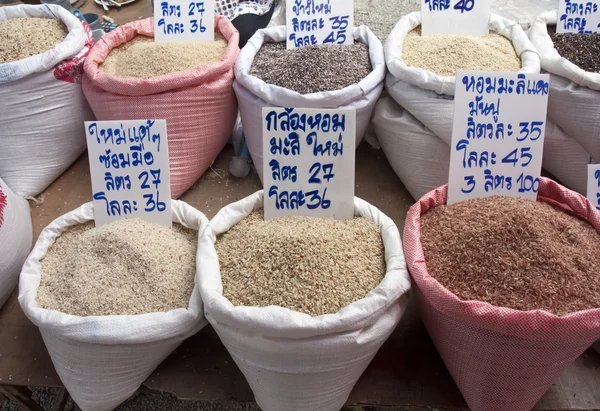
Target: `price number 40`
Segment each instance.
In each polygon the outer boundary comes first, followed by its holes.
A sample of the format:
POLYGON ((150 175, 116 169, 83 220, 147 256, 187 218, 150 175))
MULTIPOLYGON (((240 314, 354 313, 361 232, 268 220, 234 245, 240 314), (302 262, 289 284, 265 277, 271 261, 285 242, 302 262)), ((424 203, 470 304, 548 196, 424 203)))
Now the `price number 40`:
POLYGON ((474 0, 460 0, 454 5, 453 9, 458 10, 462 13, 471 11, 474 7, 474 0))

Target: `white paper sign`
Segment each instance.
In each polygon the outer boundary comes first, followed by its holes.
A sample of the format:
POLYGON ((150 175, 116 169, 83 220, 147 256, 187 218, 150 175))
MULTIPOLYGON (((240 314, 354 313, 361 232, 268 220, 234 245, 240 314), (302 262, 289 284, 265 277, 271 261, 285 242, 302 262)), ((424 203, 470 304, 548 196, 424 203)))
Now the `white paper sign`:
POLYGON ((547 105, 549 86, 549 75, 534 74, 489 72, 459 70, 457 73, 448 193, 448 205, 472 198, 479 198, 497 195, 526 198, 532 200, 536 199, 539 186, 545 130, 547 105))
POLYGON ((154 38, 156 42, 177 41, 214 41, 214 0, 195 1, 193 0, 156 0, 154 8, 154 38))
POLYGON ((485 35, 489 33, 490 8, 491 0, 421 0, 421 31, 423 36, 434 35, 471 35, 478 36, 485 35))
POLYGON ((600 211, 600 164, 588 164, 588 172, 587 197, 590 202, 600 211))
POLYGON ((600 0, 583 1, 559 0, 559 20, 557 26, 557 33, 578 33, 591 34, 600 32, 600 0))
POLYGON ((170 175, 166 124, 166 120, 128 120, 126 121, 107 121, 85 122, 94 205, 95 223, 100 226, 109 222, 126 218, 137 218, 171 227, 172 223, 171 204, 170 175))
POLYGON ((264 201, 264 219, 297 215, 326 218, 343 219, 353 218, 354 212, 355 143, 356 123, 356 110, 348 109, 331 110, 326 109, 277 108, 264 107, 262 112, 263 116, 263 181, 265 190, 264 201))
POLYGON ((321 44, 352 44, 354 40, 353 35, 354 19, 353 0, 287 0, 286 9, 287 39, 287 48, 291 49, 305 46, 321 44))

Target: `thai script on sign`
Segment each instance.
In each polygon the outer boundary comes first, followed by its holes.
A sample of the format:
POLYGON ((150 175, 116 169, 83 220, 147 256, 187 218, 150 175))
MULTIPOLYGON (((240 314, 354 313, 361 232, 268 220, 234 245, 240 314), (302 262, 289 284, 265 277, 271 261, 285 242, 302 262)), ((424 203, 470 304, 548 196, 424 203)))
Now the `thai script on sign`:
POLYGON ((289 0, 286 7, 287 33, 287 49, 320 44, 352 44, 354 40, 353 35, 353 0, 289 0))
POLYGON ((549 76, 537 74, 517 74, 480 72, 459 70, 457 75, 454 122, 452 137, 449 181, 448 204, 472 198, 496 195, 517 196, 535 200, 539 186, 546 115, 549 76))
POLYGON ((557 33, 568 33, 591 34, 600 32, 600 13, 599 0, 585 1, 559 0, 559 21, 557 27, 557 33))
POLYGON ((600 164, 588 164, 588 173, 587 196, 588 199, 596 209, 600 210, 600 164))
POLYGON ((107 222, 122 218, 141 218, 154 222, 171 226, 170 195, 170 176, 166 127, 166 120, 129 120, 127 121, 102 121, 85 123, 90 165, 96 224, 101 225, 107 222))
POLYGON ((195 1, 193 0, 164 0, 156 3, 154 11, 154 25, 155 41, 159 42, 164 41, 187 41, 203 40, 214 41, 214 0, 195 1))
POLYGON ((472 35, 483 35, 489 33, 490 4, 490 0, 421 0, 421 27, 422 35, 440 35, 449 34, 472 35))
POLYGON ((304 215, 344 219, 353 217, 354 177, 355 122, 355 110, 302 109, 294 108, 263 108, 263 181, 265 189, 265 218, 281 217, 292 215, 304 215))

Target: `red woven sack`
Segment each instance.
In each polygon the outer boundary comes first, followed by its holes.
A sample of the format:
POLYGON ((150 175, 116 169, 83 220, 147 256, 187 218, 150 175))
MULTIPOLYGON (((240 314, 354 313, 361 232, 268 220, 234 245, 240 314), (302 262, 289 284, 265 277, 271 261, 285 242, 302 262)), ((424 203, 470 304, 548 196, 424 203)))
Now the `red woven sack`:
POLYGON ((193 185, 209 167, 226 144, 232 131, 237 114, 237 102, 232 86, 234 76, 233 69, 239 50, 238 44, 239 33, 227 18, 217 15, 215 19, 215 32, 222 34, 228 42, 226 52, 220 61, 210 63, 204 67, 153 77, 148 79, 119 77, 101 72, 99 68, 112 49, 129 41, 139 34, 153 37, 153 18, 135 21, 121 26, 101 38, 91 51, 84 66, 83 90, 97 120, 166 119, 169 149, 172 197, 177 198, 193 185))
MULTIPOLYGON (((432 208, 447 201, 447 186, 443 186, 428 193, 410 208, 406 220, 403 239, 405 255, 410 273, 415 283, 415 293, 423 321, 437 349, 470 408, 475 411, 521 411, 530 410, 568 366, 600 337, 600 309, 584 310, 560 317, 545 311, 521 311, 492 305, 478 301, 462 301, 428 274, 420 237, 420 216, 432 208)), ((554 204, 583 218, 600 232, 600 214, 585 197, 550 180, 542 177, 537 200, 554 204)))

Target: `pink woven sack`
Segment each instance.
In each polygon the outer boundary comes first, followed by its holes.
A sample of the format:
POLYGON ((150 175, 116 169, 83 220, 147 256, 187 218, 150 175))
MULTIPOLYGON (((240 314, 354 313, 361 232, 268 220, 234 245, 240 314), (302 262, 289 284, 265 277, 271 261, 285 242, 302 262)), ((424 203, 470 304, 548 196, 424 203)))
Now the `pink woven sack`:
MULTIPOLYGON (((420 217, 431 208, 445 203, 447 198, 447 186, 443 186, 428 193, 410 208, 406 219, 403 243, 408 267, 415 284, 415 293, 423 321, 437 349, 471 409, 475 411, 521 411, 530 410, 568 366, 600 337, 600 309, 584 310, 560 317, 545 311, 522 311, 495 306, 479 301, 462 301, 428 274, 420 237, 420 217)), ((600 214, 585 197, 546 178, 541 178, 538 200, 554 204, 581 217, 600 231, 600 214)))
POLYGON ((227 18, 217 15, 215 19, 215 32, 222 34, 229 43, 221 61, 210 63, 204 67, 153 77, 148 79, 119 77, 101 72, 99 68, 112 49, 129 41, 139 34, 153 37, 153 17, 123 25, 101 38, 91 51, 84 67, 83 90, 97 120, 166 119, 168 136, 171 177, 171 193, 173 198, 177 198, 193 185, 209 167, 226 144, 233 129, 237 113, 237 102, 232 86, 234 76, 233 69, 239 50, 238 44, 239 33, 227 18))

